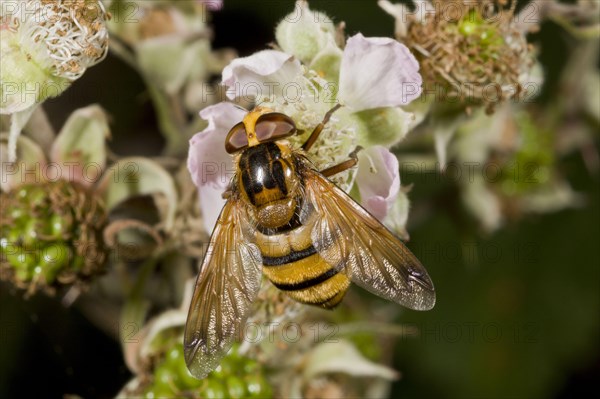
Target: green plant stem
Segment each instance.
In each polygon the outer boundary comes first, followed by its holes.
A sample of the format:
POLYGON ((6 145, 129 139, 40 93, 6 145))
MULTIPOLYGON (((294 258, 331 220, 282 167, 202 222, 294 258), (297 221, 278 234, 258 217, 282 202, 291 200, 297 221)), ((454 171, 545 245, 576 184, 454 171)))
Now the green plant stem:
POLYGON ((172 96, 170 96, 161 89, 152 84, 146 77, 145 80, 151 98, 157 113, 159 127, 166 140, 166 147, 163 155, 172 156, 177 156, 185 153, 186 145, 187 141, 185 135, 187 128, 185 122, 185 114, 181 107, 180 103, 172 96))
POLYGON ((121 339, 121 343, 124 347, 128 342, 129 337, 122 334, 129 334, 133 331, 138 332, 144 324, 150 305, 144 298, 144 289, 149 278, 152 274, 158 262, 158 256, 155 254, 144 261, 139 269, 138 276, 130 292, 120 317, 120 325, 119 332, 121 339))

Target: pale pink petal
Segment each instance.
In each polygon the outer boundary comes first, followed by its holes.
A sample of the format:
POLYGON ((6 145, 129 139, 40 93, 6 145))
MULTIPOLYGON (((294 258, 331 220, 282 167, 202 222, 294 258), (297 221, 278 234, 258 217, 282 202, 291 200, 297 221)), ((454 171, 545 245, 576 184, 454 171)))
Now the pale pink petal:
POLYGON ((387 148, 380 146, 375 146, 358 153, 359 164, 355 182, 359 190, 362 205, 377 218, 382 221, 385 217, 397 198, 400 188, 399 164, 397 158, 387 148))
POLYGON ((419 64, 406 46, 393 39, 387 38, 366 38, 360 33, 348 39, 342 58, 340 70, 340 84, 338 98, 340 102, 355 111, 383 107, 390 107, 408 104, 420 96, 422 80, 419 70, 419 64))
POLYGON ((201 208, 205 225, 210 233, 224 202, 221 197, 235 171, 232 156, 225 151, 224 143, 227 133, 234 125, 242 120, 246 111, 229 102, 223 102, 203 109, 200 113, 201 117, 208 120, 209 124, 207 128, 193 136, 190 142, 188 158, 188 166, 193 182, 198 188, 201 208))
POLYGON ((237 58, 224 68, 222 76, 222 84, 228 87, 227 94, 228 98, 233 99, 237 97, 249 98, 259 96, 268 96, 276 94, 280 94, 289 83, 294 81, 303 71, 301 64, 297 59, 290 55, 279 51, 271 50, 265 50, 247 57, 237 58))
POLYGON ((216 223, 218 217, 226 201, 222 196, 224 189, 220 188, 214 188, 210 186, 205 186, 201 189, 199 189, 199 198, 202 215, 202 222, 206 232, 212 232, 216 223))
POLYGON ((232 158, 225 150, 225 139, 228 132, 234 125, 242 120, 246 111, 229 102, 223 102, 203 109, 200 113, 201 117, 209 122, 208 127, 191 138, 188 157, 188 168, 194 183, 200 189, 208 184, 214 188, 225 188, 233 172, 233 163, 232 158))

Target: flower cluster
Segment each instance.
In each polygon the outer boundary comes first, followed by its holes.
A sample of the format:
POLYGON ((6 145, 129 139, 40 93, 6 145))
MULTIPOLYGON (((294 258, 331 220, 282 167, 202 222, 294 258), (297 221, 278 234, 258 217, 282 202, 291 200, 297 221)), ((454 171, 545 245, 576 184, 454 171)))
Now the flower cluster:
MULTIPOLYGON (((359 171, 338 176, 335 183, 350 191, 356 181, 362 205, 383 220, 393 208, 405 214, 386 221, 394 220, 397 231, 403 233, 408 201, 400 187, 398 162, 388 149, 403 139, 412 125, 413 115, 400 108, 420 96, 422 81, 417 61, 404 45, 390 38, 366 38, 360 33, 345 41, 342 27, 335 27, 328 17, 309 9, 305 0, 296 3, 296 12, 284 18, 276 30, 278 50, 264 50, 250 56, 233 60, 223 71, 222 83, 227 89, 226 94, 229 99, 268 107, 291 116, 302 133, 290 140, 299 145, 337 102, 344 106, 335 113, 323 131, 312 157, 318 167, 323 168, 345 160, 358 145, 364 148, 359 154, 359 171)), ((200 115, 209 122, 209 126, 190 140, 188 164, 194 182, 199 187, 200 201, 206 228, 210 231, 223 204, 220 196, 230 181, 233 161, 225 151, 223 143, 228 130, 243 117, 246 111, 227 101, 204 109, 200 115)))

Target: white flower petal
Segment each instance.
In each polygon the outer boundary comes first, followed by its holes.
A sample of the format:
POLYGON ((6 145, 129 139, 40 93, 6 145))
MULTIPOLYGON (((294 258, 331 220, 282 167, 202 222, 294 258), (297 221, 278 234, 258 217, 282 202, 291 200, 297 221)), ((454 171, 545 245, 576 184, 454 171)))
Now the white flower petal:
POLYGON ((225 188, 214 188, 211 186, 203 186, 199 191, 199 199, 202 216, 202 222, 206 232, 210 234, 213 230, 219 215, 226 201, 222 196, 225 188))
POLYGON ((191 138, 188 157, 188 167, 194 184, 200 189, 207 185, 217 188, 225 189, 233 171, 233 163, 232 158, 225 150, 224 141, 228 132, 234 125, 242 120, 247 112, 231 103, 223 102, 203 109, 200 113, 200 117, 209 121, 208 127, 191 138))
POLYGON ((361 198, 362 205, 372 214, 380 220, 384 219, 397 197, 400 189, 399 164, 397 158, 387 148, 380 146, 375 146, 358 153, 359 165, 355 181, 358 187, 361 198))
POLYGON ((389 210, 384 222, 384 224, 398 235, 402 240, 409 240, 410 237, 406 229, 410 207, 410 202, 408 197, 406 188, 401 188, 395 201, 389 210))
POLYGON ((276 94, 280 94, 287 84, 294 81, 298 76, 302 74, 303 69, 299 61, 291 55, 279 51, 271 50, 265 50, 247 57, 235 59, 228 65, 224 68, 222 76, 222 84, 228 87, 227 94, 228 98, 233 99, 239 97, 251 97, 270 96, 276 94))
POLYGON ((360 33, 348 39, 342 59, 340 74, 340 84, 338 98, 340 102, 355 111, 383 107, 405 105, 420 96, 422 80, 419 70, 419 64, 408 48, 394 39, 386 38, 366 38, 360 33))
POLYGON ((242 120, 246 111, 228 102, 222 102, 204 109, 199 113, 202 118, 208 120, 209 124, 207 128, 193 136, 190 142, 188 158, 188 166, 193 182, 198 188, 200 203, 204 225, 209 233, 213 228, 224 202, 221 196, 225 190, 234 172, 234 165, 231 155, 225 152, 224 141, 228 132, 234 125, 242 120))

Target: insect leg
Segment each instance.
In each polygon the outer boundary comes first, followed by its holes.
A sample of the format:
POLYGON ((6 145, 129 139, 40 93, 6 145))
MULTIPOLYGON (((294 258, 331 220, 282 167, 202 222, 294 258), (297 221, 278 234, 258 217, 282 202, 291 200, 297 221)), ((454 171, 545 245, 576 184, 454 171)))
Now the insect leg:
POLYGON ((328 122, 332 114, 343 106, 341 104, 337 104, 326 113, 321 123, 316 126, 309 137, 303 145, 302 148, 303 150, 308 151, 316 141, 321 132, 325 126, 328 122))
POLYGON ((358 162, 357 154, 363 147, 357 146, 354 151, 349 154, 349 159, 338 164, 325 169, 319 172, 326 177, 329 177, 342 172, 346 170, 355 166, 358 162))

